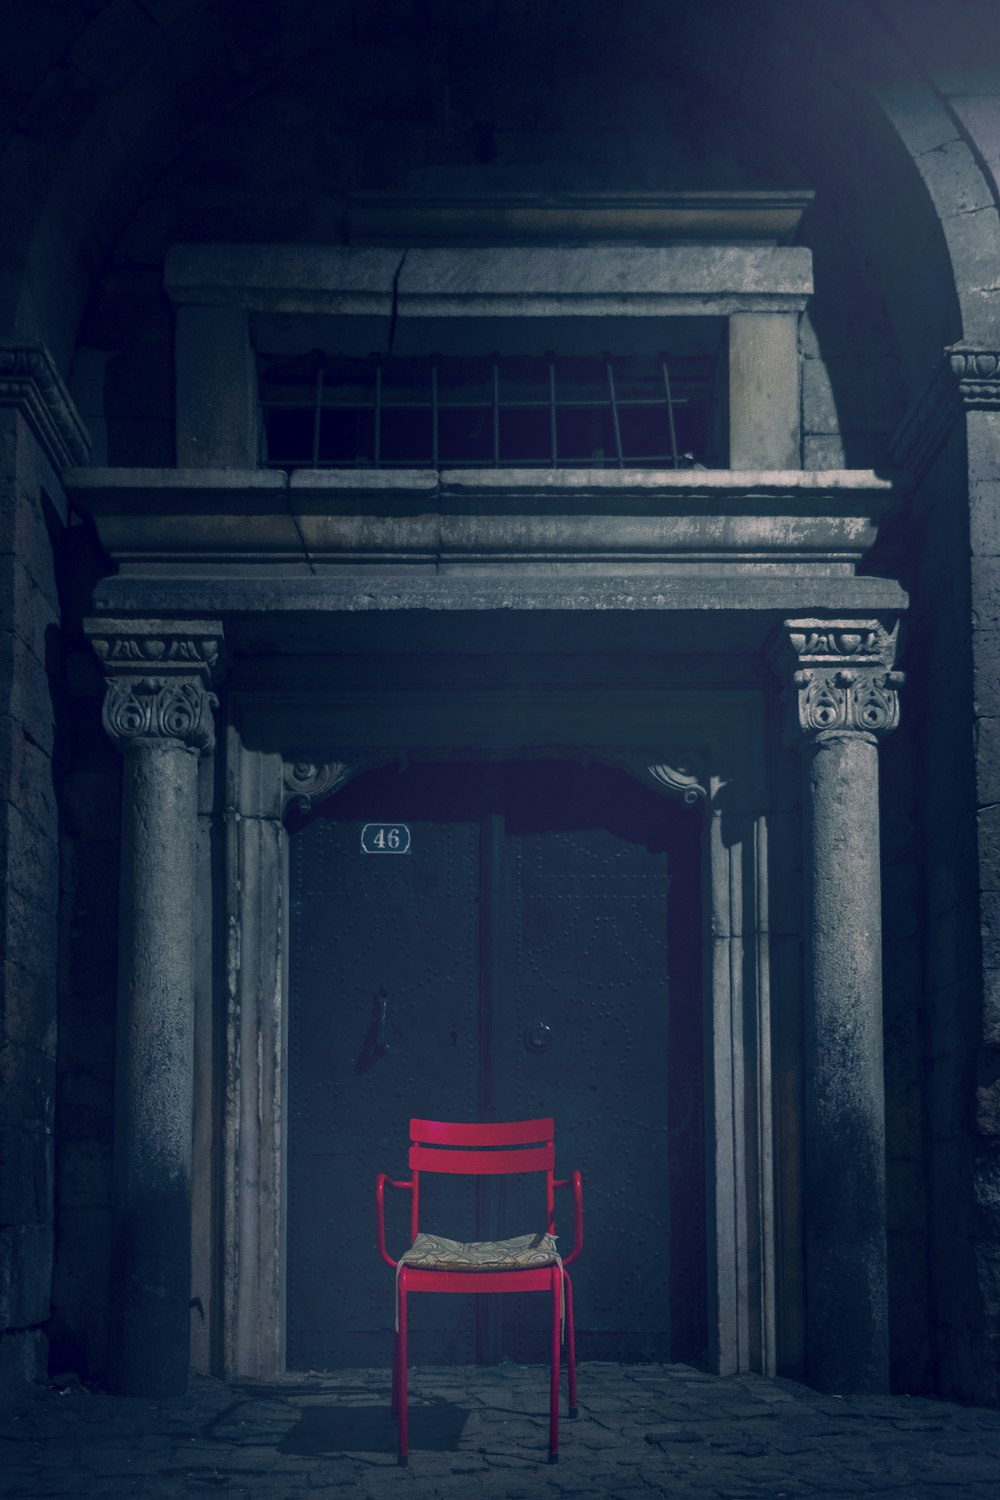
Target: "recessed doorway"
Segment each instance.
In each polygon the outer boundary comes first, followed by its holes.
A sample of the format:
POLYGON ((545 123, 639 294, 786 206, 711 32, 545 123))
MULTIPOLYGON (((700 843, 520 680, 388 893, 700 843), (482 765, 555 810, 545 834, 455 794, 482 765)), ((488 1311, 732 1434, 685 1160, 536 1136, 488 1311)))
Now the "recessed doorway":
MULTIPOLYGON (((540 759, 500 764, 437 762, 366 773, 324 804, 289 819, 290 892, 287 1260, 287 1364, 292 1369, 385 1364, 392 1319, 392 1275, 374 1254, 374 1174, 406 1175, 406 1122, 411 1115, 459 1119, 555 1116, 559 1172, 584 1172, 586 1245, 575 1279, 580 1358, 696 1359, 707 1347, 701 877, 701 815, 605 764, 540 759)), ((532 1297, 416 1299, 413 1358, 429 1363, 542 1359, 545 1336, 532 1297)), ((487 1180, 478 1192, 445 1179, 427 1184, 423 1225, 462 1238, 521 1232, 539 1216, 516 1178, 487 1180)), ((407 1204, 400 1201, 390 1222, 391 1246, 405 1247, 407 1204)), ((568 1201, 562 1214, 561 1241, 568 1249, 572 1228, 568 1201)))

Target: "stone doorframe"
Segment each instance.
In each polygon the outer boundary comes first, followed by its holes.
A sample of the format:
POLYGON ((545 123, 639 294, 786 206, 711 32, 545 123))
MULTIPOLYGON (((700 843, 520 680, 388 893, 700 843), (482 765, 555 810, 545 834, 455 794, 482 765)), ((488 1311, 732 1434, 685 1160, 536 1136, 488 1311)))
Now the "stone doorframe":
POLYGON ((285 1372, 285 1197, 288 928, 286 808, 330 794, 360 769, 412 760, 559 757, 606 760, 692 805, 692 816, 705 816, 703 836, 708 1303, 709 1355, 718 1373, 776 1370, 775 1212, 768 921, 768 695, 763 688, 700 690, 602 685, 528 689, 501 685, 458 693, 443 686, 435 693, 342 691, 311 697, 232 684, 226 739, 226 1074, 222 1163, 224 1365, 227 1376, 272 1379, 285 1372))

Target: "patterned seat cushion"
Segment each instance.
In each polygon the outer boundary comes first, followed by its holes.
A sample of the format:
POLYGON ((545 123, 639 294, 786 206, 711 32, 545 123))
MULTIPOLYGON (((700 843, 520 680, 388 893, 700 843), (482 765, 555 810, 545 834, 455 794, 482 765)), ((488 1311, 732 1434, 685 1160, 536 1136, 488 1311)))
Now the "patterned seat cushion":
POLYGON ((498 1271, 537 1268, 561 1263, 554 1238, 550 1233, 527 1234, 497 1241, 461 1242, 432 1234, 418 1233, 412 1245, 401 1258, 400 1264, 430 1270, 498 1271))

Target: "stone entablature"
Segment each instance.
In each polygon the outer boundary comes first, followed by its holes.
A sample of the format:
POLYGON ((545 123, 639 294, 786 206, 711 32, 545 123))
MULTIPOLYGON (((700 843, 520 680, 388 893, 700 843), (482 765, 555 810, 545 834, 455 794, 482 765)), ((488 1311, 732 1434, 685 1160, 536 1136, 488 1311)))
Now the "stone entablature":
POLYGON ((295 472, 203 469, 164 470, 89 469, 72 471, 66 482, 75 504, 94 518, 102 544, 125 574, 180 566, 219 569, 282 565, 306 570, 379 565, 514 564, 565 570, 579 564, 622 571, 703 572, 707 564, 749 575, 791 570, 827 576, 852 574, 876 540, 880 525, 903 504, 907 480, 865 471, 589 471, 585 470, 389 471, 324 470, 295 472))

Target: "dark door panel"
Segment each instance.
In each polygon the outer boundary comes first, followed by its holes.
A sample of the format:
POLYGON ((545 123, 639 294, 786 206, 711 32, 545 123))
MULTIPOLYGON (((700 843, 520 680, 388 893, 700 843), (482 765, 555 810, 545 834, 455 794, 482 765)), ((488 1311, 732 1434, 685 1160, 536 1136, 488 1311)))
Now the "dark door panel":
MULTIPOLYGON (((476 1113, 478 1057, 477 1004, 479 953, 475 892, 478 878, 479 826, 457 812, 453 820, 429 816, 438 803, 432 785, 412 788, 409 854, 365 854, 360 831, 369 819, 397 820, 393 777, 346 790, 337 809, 340 817, 316 817, 291 835, 291 904, 288 1264, 288 1363, 292 1369, 383 1364, 392 1322, 392 1277, 374 1251, 374 1176, 379 1169, 405 1179, 407 1123, 413 1113, 472 1118, 476 1113), (377 1023, 384 1003, 384 1053, 377 1023)), ((412 1324, 423 1358, 445 1361, 473 1359, 473 1318, 466 1298, 420 1298, 412 1324)), ((426 1203, 444 1233, 467 1233, 472 1201, 470 1184, 448 1180, 433 1184, 426 1203)), ((408 1196, 391 1194, 391 1244, 406 1248, 408 1196)))
MULTIPOLYGON (((374 1258, 371 1185, 378 1169, 405 1176, 406 1122, 412 1114, 457 1119, 555 1116, 560 1171, 579 1165, 585 1177, 587 1245, 575 1279, 580 1357, 639 1359, 696 1357, 705 1345, 705 1285, 698 818, 607 767, 543 761, 498 767, 438 765, 367 775, 291 830, 291 902, 288 1348, 290 1367, 386 1362, 392 1309, 391 1274, 374 1258), (363 854, 360 830, 373 821, 406 823, 410 853, 363 854), (386 1053, 380 1050, 379 1022, 384 1008, 386 1053)), ((414 1357, 419 1361, 545 1357, 545 1312, 538 1298, 414 1298, 414 1357)), ((487 1180, 477 1191, 447 1179, 425 1179, 422 1224, 459 1238, 524 1231, 543 1222, 537 1182, 512 1178, 487 1180)), ((399 1194, 393 1244, 405 1244, 405 1197, 399 1194)), ((570 1197, 562 1194, 561 1245, 571 1241, 570 1197)))

